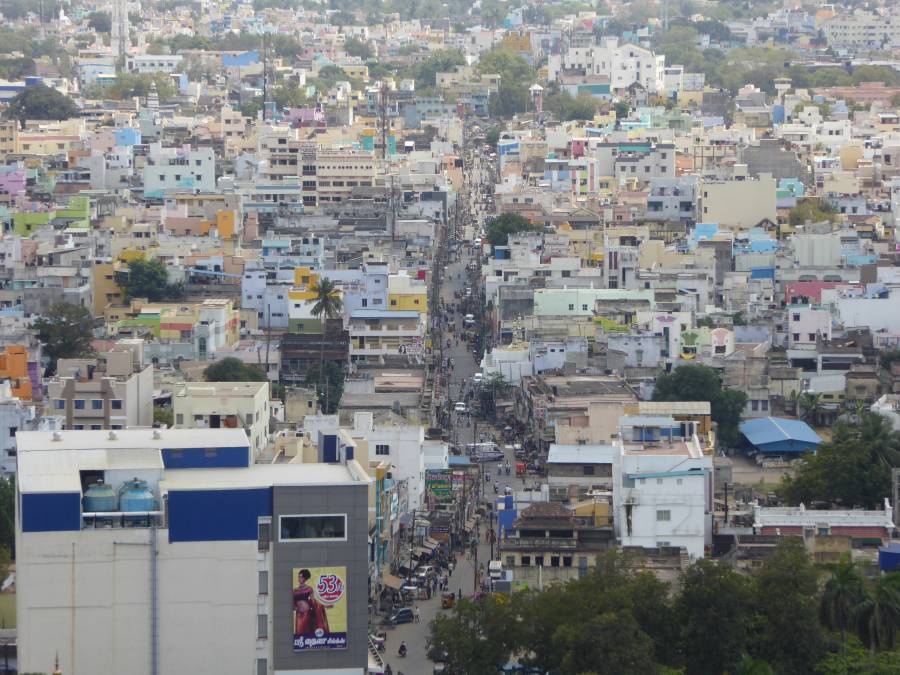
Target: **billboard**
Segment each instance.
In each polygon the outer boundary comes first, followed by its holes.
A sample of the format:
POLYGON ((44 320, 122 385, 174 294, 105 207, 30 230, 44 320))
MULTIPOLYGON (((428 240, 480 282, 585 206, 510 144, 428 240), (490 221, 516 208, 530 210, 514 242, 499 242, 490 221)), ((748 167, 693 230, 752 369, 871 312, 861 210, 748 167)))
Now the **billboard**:
POLYGON ((426 487, 426 491, 433 495, 436 499, 449 499, 451 496, 451 470, 426 470, 426 476, 425 481, 426 487))
POLYGON ((316 650, 347 649, 347 610, 346 585, 346 567, 326 567, 294 568, 292 572, 292 601, 294 626, 293 651, 298 653, 316 650))

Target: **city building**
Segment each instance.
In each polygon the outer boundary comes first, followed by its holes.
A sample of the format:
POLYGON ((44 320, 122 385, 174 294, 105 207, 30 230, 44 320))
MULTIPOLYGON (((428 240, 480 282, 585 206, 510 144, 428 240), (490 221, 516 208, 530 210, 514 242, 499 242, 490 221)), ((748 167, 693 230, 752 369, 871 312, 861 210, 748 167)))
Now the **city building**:
MULTIPOLYGON (((365 675, 368 657, 367 617, 369 502, 371 479, 353 457, 332 457, 330 463, 253 465, 246 435, 241 429, 145 429, 114 431, 27 432, 18 434, 19 460, 16 525, 17 563, 18 666, 25 671, 48 671, 56 654, 60 670, 69 673, 264 673, 332 672, 365 675), (294 616, 295 598, 324 584, 316 597, 324 604, 329 632, 317 636, 314 624, 294 616)), ((320 448, 334 440, 322 438, 320 448)))

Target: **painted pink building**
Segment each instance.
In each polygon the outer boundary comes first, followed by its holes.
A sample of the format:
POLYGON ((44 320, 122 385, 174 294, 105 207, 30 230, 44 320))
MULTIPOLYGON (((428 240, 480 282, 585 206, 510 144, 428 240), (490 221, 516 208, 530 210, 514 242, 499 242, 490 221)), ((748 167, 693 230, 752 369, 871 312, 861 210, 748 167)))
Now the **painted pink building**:
POLYGON ((834 281, 799 281, 785 284, 785 302, 787 305, 796 304, 818 304, 822 302, 822 291, 838 288, 864 288, 861 284, 850 283, 834 281))
POLYGON ((17 164, 18 165, 0 166, 0 194, 13 198, 18 197, 25 194, 26 182, 26 171, 23 165, 17 164))

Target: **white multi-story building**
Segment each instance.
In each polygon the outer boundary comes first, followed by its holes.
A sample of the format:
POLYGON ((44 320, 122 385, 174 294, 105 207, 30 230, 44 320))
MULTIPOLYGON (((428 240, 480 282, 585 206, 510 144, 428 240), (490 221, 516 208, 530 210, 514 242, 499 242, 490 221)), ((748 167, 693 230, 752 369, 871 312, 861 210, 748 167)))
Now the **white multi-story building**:
POLYGON ((198 428, 202 429, 239 428, 245 431, 250 440, 250 447, 254 458, 264 450, 268 442, 270 417, 269 406, 269 382, 204 382, 200 383, 185 383, 178 385, 173 396, 174 420, 175 428, 198 428))
POLYGON ((145 196, 158 199, 163 197, 165 190, 186 191, 196 193, 215 191, 215 159, 214 150, 209 147, 194 148, 187 146, 180 148, 164 148, 158 143, 152 143, 150 148, 143 174, 145 196))
POLYGON ((607 37, 602 40, 601 44, 582 47, 573 47, 558 55, 550 55, 548 64, 549 80, 554 82, 560 74, 574 73, 589 76, 599 76, 608 78, 611 91, 620 91, 636 84, 653 93, 665 91, 665 56, 655 55, 651 50, 629 43, 619 44, 618 39, 607 37))
POLYGON ((130 73, 148 74, 159 73, 172 73, 177 72, 182 68, 183 56, 176 54, 161 55, 141 54, 131 55, 126 57, 126 70, 130 73))
POLYGON ((670 546, 683 547, 693 559, 703 557, 707 546, 711 544, 711 521, 713 489, 713 456, 704 454, 695 433, 683 434, 683 423, 676 422, 672 417, 623 417, 620 423, 621 448, 620 477, 614 484, 623 486, 613 492, 616 531, 622 545, 652 548, 670 546))
POLYGON ((822 27, 829 45, 833 49, 846 51, 889 50, 900 46, 900 19, 894 14, 884 16, 858 9, 851 14, 840 14, 825 22, 822 27))
POLYGON ((16 514, 18 665, 23 672, 50 672, 56 657, 63 672, 147 675, 162 673, 289 675, 310 672, 364 675, 368 661, 367 623, 370 575, 368 552, 370 478, 353 457, 353 448, 330 433, 318 437, 319 463, 253 464, 246 434, 240 429, 144 430, 18 433, 19 446, 16 514), (312 632, 296 634, 293 597, 309 575, 308 589, 329 577, 328 645, 317 646, 312 632))

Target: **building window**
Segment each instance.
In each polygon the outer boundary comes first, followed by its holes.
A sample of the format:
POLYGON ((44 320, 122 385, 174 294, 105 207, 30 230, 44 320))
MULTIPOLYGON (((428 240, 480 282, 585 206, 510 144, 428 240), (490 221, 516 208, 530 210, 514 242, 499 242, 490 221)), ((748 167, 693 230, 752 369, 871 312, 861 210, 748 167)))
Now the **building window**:
POLYGON ((325 541, 346 541, 346 514, 312 514, 310 515, 290 515, 280 516, 279 521, 280 541, 308 541, 312 540, 325 541))
POLYGON ((183 425, 183 414, 177 414, 176 417, 175 421, 176 425, 183 425))
POLYGON ((262 570, 258 572, 258 595, 268 595, 268 571, 262 570))
POLYGON ((794 333, 793 335, 793 339, 795 342, 799 342, 800 338, 800 334, 798 333, 794 333))
POLYGON ((572 565, 572 557, 570 556, 563 556, 562 559, 562 566, 565 567, 571 567, 572 565))
POLYGON ((508 555, 510 556, 506 556, 506 564, 507 568, 509 568, 514 567, 515 563, 515 556, 513 555, 508 555))
POLYGON ((815 333, 809 333, 808 336, 809 341, 811 342, 815 342, 816 338, 816 337, 815 333))
POLYGON ((74 402, 74 409, 78 410, 82 410, 85 409, 85 400, 83 399, 75 399, 74 402))
POLYGON ((593 476, 594 474, 595 467, 592 465, 583 465, 582 469, 583 471, 583 475, 588 476, 593 476))
POLYGON ((271 522, 260 522, 258 525, 258 551, 268 551, 270 547, 271 533, 271 522))
POLYGON ((14 438, 16 434, 17 430, 17 427, 9 427, 9 436, 10 438, 14 438))
POLYGON ((91 409, 94 410, 102 410, 103 408, 103 403, 102 399, 92 399, 91 402, 91 409))
POLYGON ((535 556, 535 565, 540 567, 544 565, 544 560, 543 556, 535 556))
POLYGON ((551 556, 550 561, 550 566, 553 567, 559 567, 560 560, 560 556, 551 556))
POLYGON ((268 675, 268 664, 266 658, 260 658, 256 660, 256 675, 268 675))
POLYGON ((792 317, 793 321, 800 321, 800 314, 798 313, 794 313, 792 317))
POLYGON ((54 402, 54 408, 58 410, 62 410, 65 409, 65 401, 62 399, 56 399, 54 402))
POLYGON ((659 522, 667 522, 671 521, 671 510, 656 510, 656 520, 659 522))
POLYGON ((114 410, 121 410, 122 408, 122 400, 120 399, 112 399, 111 402, 111 408, 114 410))
POLYGON ((531 558, 532 557, 523 555, 522 557, 521 555, 521 566, 526 567, 530 566, 531 562, 531 558))
POLYGON ((257 639, 267 639, 268 635, 268 618, 266 614, 257 614, 257 639))
POLYGON ((390 455, 390 449, 389 445, 383 444, 376 444, 375 448, 376 452, 376 455, 390 455))
POLYGON ((574 304, 569 304, 568 307, 569 311, 574 311, 574 304))

